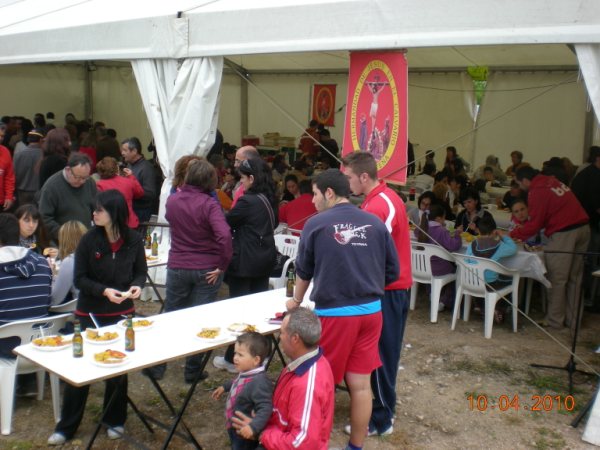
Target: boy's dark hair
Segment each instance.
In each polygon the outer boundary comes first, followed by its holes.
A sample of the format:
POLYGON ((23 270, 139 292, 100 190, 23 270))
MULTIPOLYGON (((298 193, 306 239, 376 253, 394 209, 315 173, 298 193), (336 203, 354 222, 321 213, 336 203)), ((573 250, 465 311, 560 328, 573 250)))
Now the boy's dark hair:
POLYGON ((350 194, 350 187, 349 182, 345 175, 339 169, 329 169, 320 173, 313 179, 313 183, 324 196, 328 188, 331 188, 337 197, 349 198, 350 194))
POLYGON ((481 217, 477 223, 477 226, 481 235, 490 235, 496 228, 496 224, 492 216, 487 214, 481 217))
POLYGON ((18 219, 13 215, 9 213, 0 213, 0 246, 15 246, 19 245, 19 226, 18 219))
POLYGON ((257 332, 246 332, 239 336, 236 340, 237 343, 241 345, 246 345, 250 354, 254 357, 259 356, 261 365, 270 354, 271 350, 271 345, 269 339, 261 334, 257 332))

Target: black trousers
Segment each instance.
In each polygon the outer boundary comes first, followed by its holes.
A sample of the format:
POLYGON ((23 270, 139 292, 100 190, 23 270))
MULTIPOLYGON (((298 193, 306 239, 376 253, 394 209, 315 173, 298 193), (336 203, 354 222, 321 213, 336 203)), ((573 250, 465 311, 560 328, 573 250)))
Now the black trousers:
MULTIPOLYGON (((76 387, 66 383, 64 391, 61 413, 61 419, 54 430, 64 435, 67 439, 71 439, 77 431, 83 417, 89 392, 89 385, 81 387, 76 387)), ((127 386, 128 384, 127 375, 122 375, 105 381, 105 385, 104 404, 103 409, 106 413, 104 421, 109 427, 124 426, 126 420, 127 410, 127 386), (108 404, 115 391, 117 391, 116 397, 114 398, 110 408, 106 409, 108 404)), ((121 318, 119 315, 114 317, 95 317, 101 326, 107 326, 118 322, 121 318)), ((80 317, 82 329, 95 327, 91 319, 84 317, 80 317)), ((84 347, 84 351, 91 352, 95 350, 90 346, 84 347)))

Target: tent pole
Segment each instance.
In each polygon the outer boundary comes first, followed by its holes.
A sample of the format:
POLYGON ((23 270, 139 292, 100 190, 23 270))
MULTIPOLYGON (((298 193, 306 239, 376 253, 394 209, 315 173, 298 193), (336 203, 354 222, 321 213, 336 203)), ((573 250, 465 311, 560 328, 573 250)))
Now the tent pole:
POLYGON ((249 109, 248 94, 248 84, 245 80, 240 78, 240 93, 241 115, 241 127, 242 137, 248 135, 249 131, 249 114, 248 107, 249 109))
POLYGON ((588 149, 593 145, 594 131, 594 124, 596 119, 594 111, 590 103, 590 109, 586 112, 584 130, 584 143, 582 151, 582 157, 581 161, 586 162, 588 154, 588 149))
POLYGON ((92 73, 98 69, 92 61, 86 61, 84 66, 85 74, 85 82, 84 109, 86 119, 93 123, 93 86, 92 73))

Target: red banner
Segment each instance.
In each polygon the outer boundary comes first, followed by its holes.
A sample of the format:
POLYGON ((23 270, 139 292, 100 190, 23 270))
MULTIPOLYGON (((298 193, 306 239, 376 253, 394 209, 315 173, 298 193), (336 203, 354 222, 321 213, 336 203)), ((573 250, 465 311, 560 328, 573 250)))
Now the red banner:
POLYGON ((315 84, 313 87, 312 110, 312 119, 316 120, 317 122, 326 126, 334 126, 335 110, 336 84, 315 84))
POLYGON ((404 52, 352 52, 350 56, 350 67, 344 137, 342 154, 345 155, 353 151, 363 150, 372 153, 377 161, 378 175, 383 180, 399 183, 406 183, 407 145, 408 141, 407 130, 408 123, 407 112, 407 65, 404 52))

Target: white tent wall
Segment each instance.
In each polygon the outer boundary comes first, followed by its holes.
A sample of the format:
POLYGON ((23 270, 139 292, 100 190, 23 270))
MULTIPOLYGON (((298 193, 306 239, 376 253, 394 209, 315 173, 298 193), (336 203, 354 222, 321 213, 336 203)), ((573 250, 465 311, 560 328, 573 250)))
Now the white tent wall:
MULTIPOLYGON (((470 161, 470 148, 471 136, 467 136, 458 140, 456 138, 472 130, 473 122, 465 103, 462 83, 460 73, 455 72, 445 73, 423 73, 409 74, 408 106, 409 110, 409 139, 413 143, 416 159, 422 159, 427 149, 434 149, 451 142, 458 150, 460 155, 470 161)), ((445 146, 436 152, 436 163, 438 168, 443 167, 445 153, 445 146)))
MULTIPOLYGON (((477 131, 475 154, 471 154, 471 135, 453 142, 461 154, 477 166, 482 164, 487 154, 497 154, 504 168, 508 163, 510 150, 519 149, 524 152, 528 161, 538 167, 551 156, 568 156, 576 165, 582 161, 587 101, 583 82, 562 85, 477 131)), ((0 82, 11 88, 3 91, 1 114, 32 116, 36 112, 55 111, 59 126, 66 112, 72 112, 78 117, 84 117, 85 72, 82 66, 73 64, 37 64, 30 65, 0 66, 0 82)), ((463 86, 458 72, 409 73, 409 137, 416 144, 415 153, 418 158, 428 149, 441 146, 472 129, 472 122, 464 100, 463 86)), ((94 119, 103 121, 117 130, 119 140, 134 135, 141 139, 144 149, 149 142, 151 134, 131 67, 99 64, 92 74, 94 119)), ((296 75, 261 75, 252 75, 252 80, 303 126, 309 119, 312 84, 317 83, 337 84, 336 107, 344 106, 347 87, 347 76, 314 74, 296 75)), ((528 87, 545 86, 576 77, 576 72, 497 72, 491 74, 479 121, 483 123, 515 107, 543 89, 514 90, 528 87)), ((262 137, 263 133, 276 131, 286 136, 299 136, 301 131, 252 86, 248 86, 248 105, 249 133, 262 137)), ((225 75, 222 82, 219 127, 227 142, 241 144, 242 131, 241 90, 246 81, 235 75, 225 75)), ((336 126, 331 128, 332 135, 341 145, 345 107, 336 117, 336 126)), ((443 149, 435 155, 438 166, 442 165, 445 154, 443 149)))
POLYGON ((104 121, 109 128, 114 128, 117 132, 117 138, 120 142, 129 137, 135 136, 139 138, 144 150, 150 142, 152 135, 142 103, 139 91, 131 67, 127 66, 119 67, 98 65, 96 70, 92 72, 93 94, 93 117, 95 121, 104 121))
POLYGON ((85 72, 82 65, 74 64, 36 64, 34 65, 16 65, 0 66, 0 84, 2 88, 2 98, 0 102, 0 115, 20 115, 33 119, 34 114, 38 112, 44 114, 50 111, 55 112, 57 124, 62 124, 66 113, 70 112, 80 118, 84 116, 85 100, 85 72))
POLYGON ((220 95, 220 107, 218 128, 224 136, 224 141, 238 146, 241 142, 242 134, 242 122, 241 97, 242 85, 248 83, 237 75, 223 75, 222 79, 220 95))
MULTIPOLYGON (((295 120, 296 124, 283 114, 260 92, 249 85, 248 92, 248 106, 249 128, 250 133, 260 136, 267 132, 278 132, 283 136, 299 137, 307 126, 311 118, 310 114, 312 91, 312 85, 317 83, 328 84, 336 84, 336 110, 345 104, 347 89, 347 75, 253 75, 252 80, 260 90, 265 92, 295 120)), ((345 115, 345 108, 335 114, 335 126, 331 128, 332 137, 337 140, 341 147, 342 142, 343 126, 345 115)))
MULTIPOLYGON (((585 86, 580 82, 572 82, 555 88, 498 120, 479 129, 476 137, 474 162, 476 166, 483 164, 488 154, 494 154, 499 157, 503 168, 510 164, 509 153, 513 150, 521 150, 525 155, 525 159, 535 167, 540 168, 543 162, 553 156, 568 157, 576 166, 583 161, 586 106, 585 86)), ((544 90, 545 88, 536 89, 514 90, 526 88, 552 85, 569 80, 577 80, 577 72, 568 72, 546 73, 542 72, 528 73, 509 72, 491 74, 481 110, 480 124, 496 117, 520 104, 544 90)))

